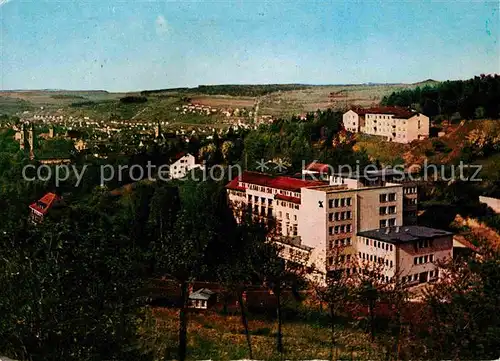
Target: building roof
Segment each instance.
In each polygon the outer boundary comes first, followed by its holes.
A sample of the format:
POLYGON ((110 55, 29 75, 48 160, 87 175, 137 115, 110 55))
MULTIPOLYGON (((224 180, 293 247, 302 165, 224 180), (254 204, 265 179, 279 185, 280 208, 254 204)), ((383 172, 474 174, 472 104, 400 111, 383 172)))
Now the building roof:
POLYGON ((309 163, 305 168, 305 170, 310 171, 322 173, 326 173, 329 172, 330 166, 329 164, 325 164, 316 162, 311 162, 313 163, 309 163))
POLYGON ((456 248, 467 248, 473 251, 474 252, 479 253, 480 249, 467 240, 463 235, 455 235, 453 238, 453 247, 456 248))
POLYGON ((189 295, 189 299, 196 300, 209 300, 211 296, 215 294, 215 292, 214 292, 209 289, 205 288, 202 288, 194 292, 189 295))
POLYGON ((421 240, 432 239, 437 237, 453 235, 451 232, 446 231, 423 226, 396 226, 394 227, 390 227, 366 231, 358 232, 357 235, 390 243, 400 243, 411 242, 421 240))
POLYGON ((410 109, 402 107, 390 106, 377 106, 379 107, 363 108, 356 108, 350 109, 359 115, 374 114, 378 114, 393 115, 398 118, 402 118, 407 119, 419 113, 410 109))
POLYGON ((39 200, 30 205, 30 208, 44 215, 48 212, 55 202, 59 201, 61 198, 55 194, 53 193, 48 193, 45 195, 39 200))
POLYGON ((250 171, 244 171, 240 176, 232 180, 226 187, 229 188, 234 189, 235 185, 239 182, 247 183, 266 187, 290 191, 299 192, 301 188, 328 184, 325 182, 300 179, 284 176, 275 176, 268 174, 250 171))

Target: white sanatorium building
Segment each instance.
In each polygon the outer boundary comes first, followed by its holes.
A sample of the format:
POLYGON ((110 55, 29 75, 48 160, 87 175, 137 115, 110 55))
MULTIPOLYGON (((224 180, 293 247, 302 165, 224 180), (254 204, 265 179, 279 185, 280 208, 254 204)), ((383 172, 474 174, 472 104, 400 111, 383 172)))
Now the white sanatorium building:
POLYGON ((408 143, 414 140, 424 139, 429 137, 429 117, 417 112, 403 108, 397 107, 376 107, 365 109, 352 109, 343 114, 343 125, 346 130, 355 133, 363 133, 373 135, 383 136, 389 141, 401 143, 408 143))
MULTIPOLYGON (((239 177, 234 179, 226 186, 229 200, 235 210, 249 209, 254 217, 261 218, 273 217, 276 222, 277 241, 283 246, 283 258, 294 259, 300 255, 308 259, 308 264, 322 275, 334 270, 339 259, 347 273, 358 272, 359 261, 385 264, 387 279, 397 276, 406 282, 408 277, 412 277, 410 285, 431 281, 438 275, 432 262, 452 256, 452 233, 416 226, 411 217, 412 225, 403 226, 406 213, 416 213, 417 186, 405 185, 386 181, 383 176, 375 177, 368 182, 364 177, 332 175, 329 182, 307 180, 282 176, 274 177, 270 175, 256 172, 245 172, 239 177), (415 248, 414 244, 422 240, 430 242, 428 247, 415 248), (415 263, 408 254, 425 257, 415 263), (385 239, 384 248, 378 246, 381 237, 385 239), (426 277, 420 273, 431 272, 426 277), (415 199, 411 203, 407 203, 407 199, 415 199), (385 250, 386 243, 391 245, 385 250)), ((236 212, 235 216, 238 220, 242 213, 236 212)))

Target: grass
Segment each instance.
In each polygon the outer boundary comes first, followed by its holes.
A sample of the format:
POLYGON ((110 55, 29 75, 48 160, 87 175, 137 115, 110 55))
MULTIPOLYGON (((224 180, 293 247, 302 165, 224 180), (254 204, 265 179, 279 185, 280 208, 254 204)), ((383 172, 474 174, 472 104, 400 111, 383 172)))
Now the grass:
MULTIPOLYGON (((329 359, 331 351, 330 346, 330 332, 328 327, 313 323, 292 321, 286 321, 283 325, 285 355, 280 355, 275 351, 276 333, 276 322, 252 316, 249 322, 254 360, 283 360, 329 359)), ((222 360, 234 360, 248 358, 246 340, 239 316, 226 316, 211 312, 206 313, 191 313, 189 317, 188 338, 188 359, 193 360, 205 359, 222 360)), ((145 350, 153 353, 156 360, 175 359, 177 346, 178 314, 176 310, 166 309, 155 309, 147 318, 141 328, 142 340, 142 345, 145 350)), ((372 347, 365 334, 358 330, 344 329, 339 329, 336 334, 338 340, 336 353, 339 359, 380 359, 380 349, 375 346, 372 352, 372 347)))
POLYGON ((382 137, 372 136, 361 134, 357 134, 356 143, 354 147, 354 151, 366 151, 370 159, 374 161, 377 160, 383 165, 398 165, 404 163, 403 157, 405 152, 409 151, 409 145, 393 142, 387 142, 382 137))

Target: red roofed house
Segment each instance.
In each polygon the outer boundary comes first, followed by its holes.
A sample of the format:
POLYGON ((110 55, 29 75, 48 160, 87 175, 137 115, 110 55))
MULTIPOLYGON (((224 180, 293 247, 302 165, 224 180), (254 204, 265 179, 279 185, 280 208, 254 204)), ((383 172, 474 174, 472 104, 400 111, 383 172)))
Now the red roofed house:
POLYGON ((347 111, 343 116, 343 124, 345 129, 354 133, 363 133, 373 135, 377 135, 385 137, 388 141, 392 141, 400 143, 408 143, 414 140, 429 138, 429 118, 423 114, 401 107, 374 107, 365 109, 357 108, 347 111))
POLYGON ((314 175, 329 176, 333 172, 333 168, 329 164, 319 163, 315 161, 310 163, 302 170, 302 175, 309 175, 307 174, 314 175))
POLYGON ((29 206, 31 212, 30 214, 30 218, 34 223, 38 223, 42 221, 44 217, 48 212, 55 204, 62 199, 54 193, 48 193, 39 200, 29 206))

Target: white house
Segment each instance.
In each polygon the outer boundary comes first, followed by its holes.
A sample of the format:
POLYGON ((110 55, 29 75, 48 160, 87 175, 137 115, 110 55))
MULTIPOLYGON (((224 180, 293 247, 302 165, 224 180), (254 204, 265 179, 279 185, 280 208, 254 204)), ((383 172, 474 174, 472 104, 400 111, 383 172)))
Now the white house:
POLYGON ((343 124, 346 130, 355 133, 363 133, 373 135, 383 136, 389 141, 401 143, 408 143, 414 140, 424 139, 429 137, 429 117, 422 114, 405 108, 397 107, 375 107, 377 108, 359 109, 352 109, 343 114, 343 124))
POLYGON ((176 160, 169 166, 169 175, 170 179, 179 179, 183 178, 192 170, 197 168, 202 169, 205 167, 199 164, 196 164, 196 160, 194 156, 188 153, 181 153, 176 156, 176 160))

